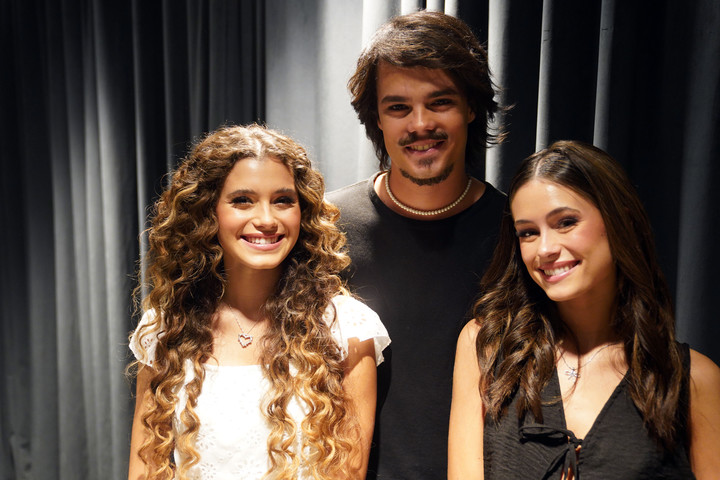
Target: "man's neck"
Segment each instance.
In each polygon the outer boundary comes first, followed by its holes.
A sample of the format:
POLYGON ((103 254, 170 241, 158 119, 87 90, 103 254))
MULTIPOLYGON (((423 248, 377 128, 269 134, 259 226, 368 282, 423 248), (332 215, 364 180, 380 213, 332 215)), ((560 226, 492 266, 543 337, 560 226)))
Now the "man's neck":
POLYGON ((419 185, 410 179, 403 176, 399 171, 391 169, 391 171, 382 173, 375 178, 374 189, 383 203, 392 210, 402 216, 424 220, 437 220, 455 215, 469 207, 482 196, 485 190, 484 183, 470 177, 463 171, 453 172, 444 180, 438 183, 430 185, 419 185))

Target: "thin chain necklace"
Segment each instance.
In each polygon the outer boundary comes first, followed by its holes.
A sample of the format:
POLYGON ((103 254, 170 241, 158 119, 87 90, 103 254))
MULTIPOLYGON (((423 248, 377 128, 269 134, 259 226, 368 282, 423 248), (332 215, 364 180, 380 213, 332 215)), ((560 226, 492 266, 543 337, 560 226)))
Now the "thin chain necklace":
POLYGON ((563 373, 570 379, 579 379, 579 375, 578 370, 583 368, 593 361, 596 356, 603 350, 615 344, 616 343, 609 343, 602 347, 597 350, 591 357, 588 361, 583 364, 578 366, 577 368, 570 366, 564 358, 565 349, 560 358, 568 369, 563 373))
POLYGON ((468 178, 467 186, 463 192, 455 201, 448 205, 439 209, 433 210, 419 210, 405 205, 398 200, 393 194, 390 189, 389 182, 389 172, 385 174, 384 181, 386 192, 395 205, 404 210, 415 215, 428 216, 432 216, 447 212, 459 204, 465 197, 469 191, 472 183, 472 178, 468 178))
POLYGON ((230 310, 237 325, 240 330, 240 332, 237 337, 238 343, 244 348, 245 348, 252 344, 254 337, 250 334, 254 329, 260 322, 255 322, 255 323, 246 334, 240 323, 239 318, 234 308, 230 307, 229 305, 225 304, 230 310))

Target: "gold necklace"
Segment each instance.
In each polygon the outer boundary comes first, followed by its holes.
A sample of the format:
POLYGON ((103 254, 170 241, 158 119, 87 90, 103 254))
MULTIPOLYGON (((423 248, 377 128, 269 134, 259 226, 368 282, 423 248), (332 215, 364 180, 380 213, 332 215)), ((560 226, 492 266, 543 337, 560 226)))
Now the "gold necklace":
POLYGON ((439 209, 433 210, 419 210, 405 205, 398 200, 393 194, 390 189, 389 182, 389 172, 386 172, 384 180, 385 188, 388 195, 395 205, 404 210, 415 215, 428 216, 432 216, 447 212, 459 204, 465 197, 469 191, 472 183, 472 178, 468 178, 467 186, 463 192, 455 201, 448 205, 439 209))
POLYGON ((246 334, 240 323, 239 318, 234 308, 225 303, 228 309, 230 309, 234 319, 240 331, 237 337, 238 343, 244 348, 245 348, 252 344, 254 338, 251 334, 252 330, 261 322, 256 322, 250 329, 246 334))

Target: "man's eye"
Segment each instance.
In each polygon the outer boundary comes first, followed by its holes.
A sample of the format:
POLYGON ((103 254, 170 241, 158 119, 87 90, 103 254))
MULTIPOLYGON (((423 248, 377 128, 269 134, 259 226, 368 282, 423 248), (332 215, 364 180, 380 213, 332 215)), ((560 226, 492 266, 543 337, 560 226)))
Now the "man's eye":
POLYGON ((452 100, 444 98, 442 99, 438 99, 432 102, 434 103, 431 103, 435 106, 443 106, 448 105, 452 103, 452 100))
POLYGON ((389 111, 403 111, 407 109, 407 106, 402 104, 393 104, 395 105, 390 105, 388 108, 389 111))

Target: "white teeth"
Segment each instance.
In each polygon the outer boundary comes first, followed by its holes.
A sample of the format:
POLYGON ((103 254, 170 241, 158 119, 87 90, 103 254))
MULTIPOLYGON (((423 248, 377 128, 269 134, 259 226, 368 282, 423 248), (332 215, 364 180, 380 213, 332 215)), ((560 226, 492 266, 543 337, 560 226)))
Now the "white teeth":
POLYGON ((433 147, 437 145, 437 143, 432 143, 434 144, 421 145, 417 145, 409 146, 410 149, 416 151, 426 151, 433 147))
POLYGON ((560 267, 561 268, 543 270, 544 273, 549 276, 553 276, 561 274, 570 270, 573 267, 570 265, 566 265, 568 266, 560 267))
POLYGON ((265 245, 269 244, 276 243, 278 238, 277 236, 273 236, 271 237, 248 237, 246 238, 249 243, 257 244, 261 245, 265 245))

